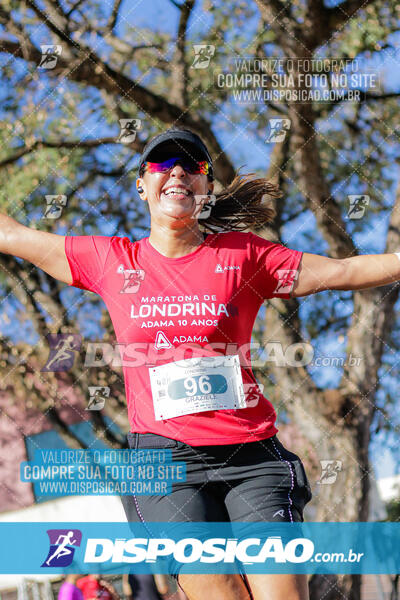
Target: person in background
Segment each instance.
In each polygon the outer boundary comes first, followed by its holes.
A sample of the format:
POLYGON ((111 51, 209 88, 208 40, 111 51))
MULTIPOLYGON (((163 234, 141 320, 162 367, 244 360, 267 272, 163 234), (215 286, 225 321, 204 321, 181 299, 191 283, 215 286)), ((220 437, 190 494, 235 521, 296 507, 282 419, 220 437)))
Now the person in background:
POLYGON ((82 590, 84 600, 120 600, 120 597, 113 586, 108 582, 99 574, 89 574, 77 580, 76 584, 80 590, 82 590))
POLYGON ((79 588, 75 585, 77 580, 77 579, 81 577, 79 574, 70 574, 66 576, 65 580, 61 586, 59 590, 58 596, 58 600, 84 600, 83 594, 79 588))
POLYGON ((178 595, 172 593, 167 575, 163 574, 131 574, 123 574, 123 592, 126 600, 163 600, 163 598, 170 598, 176 600, 187 600, 186 595, 181 596, 182 590, 179 589, 178 595))

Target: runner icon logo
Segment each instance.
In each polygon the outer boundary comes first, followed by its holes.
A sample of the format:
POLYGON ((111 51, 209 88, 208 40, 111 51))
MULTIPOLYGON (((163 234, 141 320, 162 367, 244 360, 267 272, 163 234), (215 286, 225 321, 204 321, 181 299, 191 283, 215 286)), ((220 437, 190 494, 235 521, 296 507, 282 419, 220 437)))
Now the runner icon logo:
POLYGON ((193 214, 193 218, 202 219, 206 219, 210 216, 212 208, 216 203, 216 195, 195 195, 195 204, 196 206, 193 214))
POLYGON ((320 479, 315 483, 320 484, 331 484, 335 482, 337 478, 338 473, 342 468, 342 461, 338 460, 320 460, 321 468, 322 471, 320 479))
POLYGON ((145 271, 140 269, 139 270, 131 269, 125 269, 122 264, 117 268, 117 273, 121 273, 124 275, 124 279, 120 293, 135 293, 139 290, 141 282, 144 280, 145 275, 145 271))
POLYGON ((369 204, 370 197, 367 195, 348 195, 349 202, 350 206, 347 214, 347 218, 354 219, 361 219, 364 215, 366 209, 369 204))
POLYGON ((194 60, 190 68, 204 69, 208 67, 210 63, 210 59, 214 56, 215 50, 215 45, 199 44, 195 44, 193 47, 195 54, 194 60))
POLYGON ((40 62, 38 68, 51 70, 56 67, 59 55, 61 56, 62 49, 62 45, 40 45, 42 54, 40 62))
POLYGON ((48 554, 41 567, 63 567, 71 565, 74 555, 76 547, 80 546, 82 538, 82 531, 73 529, 71 530, 65 529, 53 529, 51 530, 47 530, 48 537, 49 535, 50 546, 48 554))
POLYGON ((62 213, 63 207, 65 207, 67 202, 67 195, 45 195, 46 203, 46 207, 45 212, 43 218, 56 219, 60 217, 62 213))
POLYGON ((128 144, 132 143, 136 139, 137 131, 141 129, 141 120, 139 119, 129 118, 131 119, 119 119, 120 127, 120 133, 117 141, 121 143, 128 144))
POLYGON ((251 383, 244 383, 243 385, 246 401, 246 408, 257 406, 261 395, 263 394, 264 385, 256 383, 255 384, 251 383))
POLYGON ((291 124, 291 120, 286 118, 270 118, 269 121, 269 129, 266 141, 268 143, 279 143, 284 141, 287 133, 290 129, 291 124))
POLYGON ((106 398, 109 398, 110 394, 110 388, 107 386, 89 386, 89 391, 90 397, 87 408, 84 410, 102 410, 105 404, 106 398))
POLYGON ((279 279, 276 287, 274 291, 275 294, 286 294, 291 292, 294 282, 298 277, 298 271, 294 269, 278 269, 277 272, 279 279))
POLYGON ((46 337, 50 347, 48 360, 40 372, 56 372, 67 371, 72 368, 75 358, 75 351, 79 351, 82 340, 82 336, 78 334, 48 334, 46 337))

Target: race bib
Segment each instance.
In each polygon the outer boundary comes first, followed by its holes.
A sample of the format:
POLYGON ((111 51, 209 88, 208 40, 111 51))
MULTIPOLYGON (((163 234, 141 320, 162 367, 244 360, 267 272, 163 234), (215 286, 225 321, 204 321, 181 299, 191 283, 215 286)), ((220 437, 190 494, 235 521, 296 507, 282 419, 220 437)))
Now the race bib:
POLYGON ((227 356, 212 356, 192 358, 169 363, 149 369, 155 417, 157 421, 194 413, 215 410, 232 410, 246 407, 246 403, 240 364, 239 355, 231 355, 227 356))

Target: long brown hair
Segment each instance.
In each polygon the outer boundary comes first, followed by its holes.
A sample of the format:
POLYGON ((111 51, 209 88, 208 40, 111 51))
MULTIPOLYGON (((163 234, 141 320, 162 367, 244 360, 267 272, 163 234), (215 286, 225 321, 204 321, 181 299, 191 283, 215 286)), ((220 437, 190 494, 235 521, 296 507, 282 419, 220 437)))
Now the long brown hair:
POLYGON ((231 183, 220 192, 215 194, 216 200, 209 216, 204 219, 199 219, 199 226, 210 232, 227 231, 243 231, 249 228, 260 228, 264 225, 271 223, 277 214, 269 199, 282 197, 282 193, 277 185, 264 178, 257 178, 253 172, 247 174, 237 174, 231 183))

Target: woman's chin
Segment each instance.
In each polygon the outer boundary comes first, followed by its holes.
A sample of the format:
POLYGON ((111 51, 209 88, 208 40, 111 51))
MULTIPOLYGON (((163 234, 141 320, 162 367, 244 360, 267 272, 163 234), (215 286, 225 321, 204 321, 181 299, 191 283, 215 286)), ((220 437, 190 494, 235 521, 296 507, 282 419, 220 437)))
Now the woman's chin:
POLYGON ((180 203, 176 203, 172 201, 168 201, 161 204, 160 208, 163 213, 171 217, 178 218, 186 218, 192 216, 194 212, 193 204, 192 202, 188 202, 184 204, 180 203))

